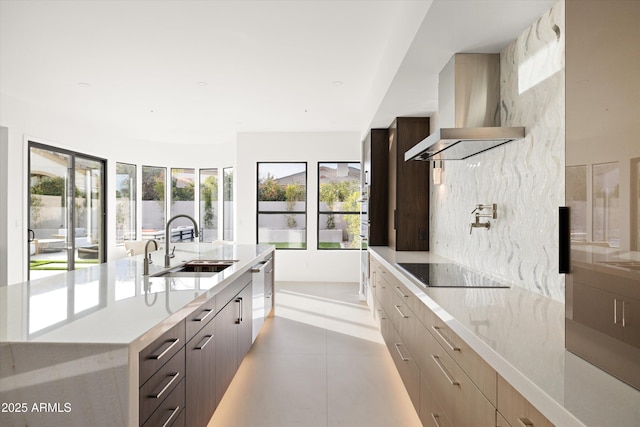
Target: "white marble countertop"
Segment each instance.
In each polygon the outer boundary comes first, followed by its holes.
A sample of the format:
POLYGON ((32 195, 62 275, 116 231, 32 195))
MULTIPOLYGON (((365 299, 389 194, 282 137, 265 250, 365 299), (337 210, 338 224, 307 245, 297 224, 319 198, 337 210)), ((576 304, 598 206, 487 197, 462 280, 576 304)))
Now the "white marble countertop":
MULTIPOLYGON (((170 261, 173 267, 195 259, 235 260, 234 264, 216 275, 197 277, 143 277, 143 255, 132 257, 39 279, 0 288, 0 313, 5 313, 0 319, 0 342, 82 343, 129 344, 153 329, 155 335, 159 335, 193 311, 201 302, 214 295, 273 250, 274 246, 198 243, 176 244, 175 257, 170 261)), ((150 275, 164 271, 164 251, 159 251, 151 253, 150 275)))
POLYGON ((445 258, 426 252, 396 252, 387 247, 370 247, 369 252, 394 274, 492 367, 552 422, 559 427, 582 426, 640 426, 640 391, 634 389, 566 350, 564 344, 565 304, 516 286, 506 289, 470 288, 426 288, 394 264, 398 262, 452 262, 445 258))

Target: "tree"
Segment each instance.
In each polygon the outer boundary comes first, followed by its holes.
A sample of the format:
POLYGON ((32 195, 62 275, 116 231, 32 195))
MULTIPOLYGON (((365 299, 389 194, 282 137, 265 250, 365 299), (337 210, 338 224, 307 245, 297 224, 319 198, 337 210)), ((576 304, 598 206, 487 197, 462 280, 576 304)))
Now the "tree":
POLYGON ((201 198, 204 202, 204 217, 203 219, 206 227, 210 228, 213 226, 215 219, 213 208, 213 201, 218 202, 218 181, 217 177, 212 175, 207 177, 201 184, 201 198))
MULTIPOLYGON (((285 199, 287 203, 287 211, 293 211, 295 207, 295 202, 299 201, 303 201, 305 198, 305 190, 303 186, 298 183, 291 183, 286 186, 285 191, 285 199)), ((287 225, 289 228, 293 228, 297 226, 297 221, 294 214, 287 214, 287 225)))
POLYGON ((285 188, 279 184, 275 177, 268 173, 265 179, 264 177, 259 183, 258 190, 258 201, 286 201, 285 188))

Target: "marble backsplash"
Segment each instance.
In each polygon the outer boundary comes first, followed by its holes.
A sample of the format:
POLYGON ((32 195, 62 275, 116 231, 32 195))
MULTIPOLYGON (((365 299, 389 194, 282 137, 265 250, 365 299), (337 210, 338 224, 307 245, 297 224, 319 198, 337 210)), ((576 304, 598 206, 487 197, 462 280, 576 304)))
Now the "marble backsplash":
POLYGON ((445 162, 441 184, 431 186, 431 251, 449 258, 468 267, 560 301, 564 301, 564 276, 558 273, 558 207, 564 205, 565 126, 564 17, 564 0, 560 0, 501 53, 501 117, 503 126, 525 126, 526 137, 472 157, 466 160, 445 162), (470 235, 470 224, 475 219, 471 213, 476 204, 486 204, 497 203, 497 219, 491 221, 491 229, 475 228, 470 235))

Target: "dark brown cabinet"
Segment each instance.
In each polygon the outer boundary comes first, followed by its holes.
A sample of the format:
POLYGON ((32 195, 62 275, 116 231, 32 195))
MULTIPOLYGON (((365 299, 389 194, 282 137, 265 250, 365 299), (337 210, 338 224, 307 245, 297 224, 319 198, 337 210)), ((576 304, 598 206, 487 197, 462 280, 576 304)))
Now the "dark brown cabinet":
MULTIPOLYGON (((236 372, 241 362, 251 346, 252 316, 252 296, 251 277, 250 273, 246 276, 249 280, 217 315, 214 332, 216 338, 215 355, 215 385, 216 389, 215 394, 216 406, 221 400, 236 372)), ((238 280, 239 284, 244 283, 244 280, 238 280)))
POLYGON ((186 362, 187 382, 186 395, 188 404, 186 416, 187 426, 206 426, 216 407, 216 389, 215 385, 216 355, 215 348, 217 344, 215 337, 215 325, 217 319, 213 318, 186 344, 186 362))
POLYGON ((398 251, 429 251, 429 162, 405 162, 404 153, 420 141, 428 136, 430 131, 430 122, 428 117, 398 117, 389 128, 388 151, 388 189, 389 193, 388 202, 388 245, 398 251))
MULTIPOLYGON (((249 270, 217 294, 201 304, 196 310, 139 352, 139 423, 143 427, 160 425, 173 426, 187 425, 191 427, 206 426, 252 344, 253 308, 252 275, 249 270)), ((271 267, 265 284, 270 308, 273 300, 273 268, 271 267)))
POLYGON ((369 246, 386 246, 388 242, 388 169, 389 133, 388 129, 371 129, 363 143, 362 155, 363 159, 363 175, 364 186, 363 203, 367 206, 363 206, 363 234, 369 246))

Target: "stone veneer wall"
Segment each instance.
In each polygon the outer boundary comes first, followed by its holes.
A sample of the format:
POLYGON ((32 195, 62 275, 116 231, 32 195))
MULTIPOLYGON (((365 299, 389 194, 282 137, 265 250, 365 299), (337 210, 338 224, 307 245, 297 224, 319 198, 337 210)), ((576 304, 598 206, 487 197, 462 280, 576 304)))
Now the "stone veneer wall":
POLYGON ((565 125, 564 18, 564 0, 560 0, 554 7, 541 17, 501 53, 501 70, 502 126, 525 126, 526 137, 465 160, 445 162, 442 184, 431 187, 431 251, 449 258, 459 263, 560 301, 564 301, 564 276, 558 274, 558 207, 564 205, 565 125), (474 219, 471 212, 478 203, 486 204, 497 203, 497 220, 491 220, 491 229, 475 229, 469 234, 470 224, 474 219), (537 84, 527 87, 530 83, 538 80, 537 84))

